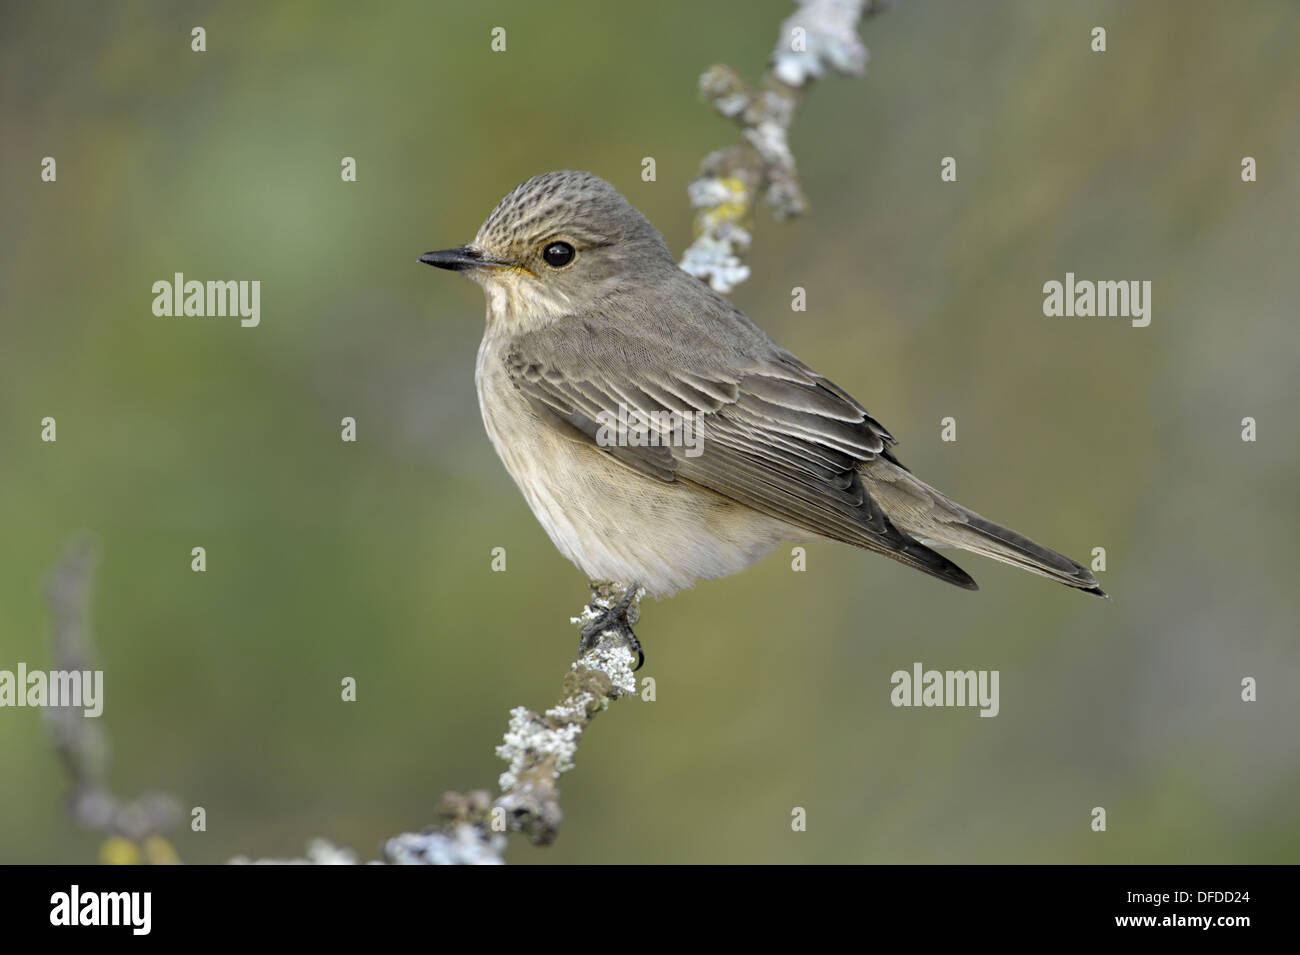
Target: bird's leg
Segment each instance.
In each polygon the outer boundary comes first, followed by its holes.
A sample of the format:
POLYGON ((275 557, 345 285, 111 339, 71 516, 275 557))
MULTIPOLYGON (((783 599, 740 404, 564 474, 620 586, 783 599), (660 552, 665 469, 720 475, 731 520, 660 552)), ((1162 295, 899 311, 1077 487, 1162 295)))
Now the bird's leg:
POLYGON ((639 619, 638 603, 643 591, 635 582, 628 586, 615 602, 614 596, 620 589, 616 582, 606 581, 592 581, 593 599, 588 605, 589 619, 581 628, 579 650, 580 656, 596 647, 602 635, 607 632, 614 632, 637 657, 637 665, 632 669, 637 670, 644 664, 644 654, 639 641, 630 626, 639 619))

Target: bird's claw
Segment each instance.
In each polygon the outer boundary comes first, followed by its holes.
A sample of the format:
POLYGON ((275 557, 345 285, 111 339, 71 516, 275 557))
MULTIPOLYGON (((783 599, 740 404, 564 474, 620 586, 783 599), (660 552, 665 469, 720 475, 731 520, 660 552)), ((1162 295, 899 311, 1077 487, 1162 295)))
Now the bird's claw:
POLYGON ((636 654, 637 662, 633 670, 639 670, 644 663, 644 654, 639 640, 632 630, 629 612, 639 592, 638 585, 631 585, 615 605, 604 607, 594 602, 587 607, 595 616, 581 628, 579 654, 583 655, 596 647, 602 634, 609 632, 617 633, 629 650, 636 654))

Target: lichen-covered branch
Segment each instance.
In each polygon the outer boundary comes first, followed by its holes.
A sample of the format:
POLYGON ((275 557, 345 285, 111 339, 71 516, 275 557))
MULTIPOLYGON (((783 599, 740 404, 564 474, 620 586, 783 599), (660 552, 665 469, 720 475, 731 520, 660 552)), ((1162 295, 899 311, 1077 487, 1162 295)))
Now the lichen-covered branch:
MULTIPOLYGON (((107 837, 101 848, 101 858, 108 862, 138 862, 170 863, 178 861, 173 847, 161 834, 178 823, 180 815, 179 801, 165 793, 145 793, 131 801, 118 799, 108 786, 109 746, 99 719, 87 716, 79 705, 52 706, 45 712, 53 743, 70 781, 66 804, 70 816, 79 827, 104 833, 107 837)), ((90 583, 95 563, 95 547, 89 534, 74 539, 48 581, 46 591, 52 617, 51 643, 53 671, 88 672, 93 668, 94 654, 88 619, 90 583)))
MULTIPOLYGON (((563 816, 559 801, 558 779, 576 766, 577 745, 591 721, 614 701, 636 694, 635 656, 619 632, 612 630, 602 633, 595 646, 574 662, 564 679, 559 702, 540 714, 520 706, 512 710, 508 728, 496 752, 509 766, 498 779, 502 794, 494 798, 488 790, 444 793, 438 808, 438 823, 419 833, 405 833, 387 840, 382 847, 382 864, 503 864, 508 832, 520 832, 537 845, 549 845, 556 838, 563 816)), ((258 863, 356 864, 356 854, 321 840, 314 840, 305 858, 279 860, 261 859, 258 863)), ((618 585, 598 588, 582 615, 572 620, 581 626, 595 617, 599 610, 612 608, 618 598, 618 585)), ((242 857, 231 861, 244 864, 251 860, 242 857)))
MULTIPOLYGON (((503 864, 507 832, 521 832, 538 846, 553 843, 562 820, 558 784, 559 776, 575 767, 578 742, 594 718, 616 700, 637 694, 633 668, 637 660, 621 631, 611 629, 600 634, 592 648, 573 662, 564 678, 559 701, 542 713, 516 706, 497 754, 508 764, 499 781, 502 794, 494 798, 487 790, 444 794, 436 814, 440 822, 420 833, 406 833, 385 841, 380 862, 398 864, 503 864)), ((48 712, 54 746, 70 778, 69 812, 76 824, 108 835, 100 856, 107 862, 179 862, 173 847, 160 833, 175 825, 180 815, 179 801, 167 794, 148 793, 130 802, 118 799, 108 787, 108 744, 97 719, 86 717, 80 707, 52 707, 48 712)), ((55 670, 86 671, 93 665, 94 654, 87 614, 91 575, 95 564, 93 543, 88 536, 76 539, 50 578, 47 591, 53 619, 52 633, 53 665, 55 670)), ((316 838, 303 858, 255 860, 264 864, 357 864, 358 854, 316 838)), ((599 586, 581 616, 572 619, 581 627, 615 605, 623 592, 617 584, 599 586)), ((626 619, 635 623, 639 591, 632 598, 626 619)), ((240 856, 231 862, 248 863, 254 861, 240 856)))
POLYGON ((784 21, 767 72, 757 85, 750 85, 735 69, 724 65, 712 65, 700 78, 700 92, 718 113, 736 122, 741 128, 741 142, 706 156, 696 179, 688 186, 688 196, 695 213, 695 239, 682 256, 681 267, 725 294, 751 274, 741 258, 751 243, 750 225, 757 197, 764 196, 779 221, 805 212, 807 205, 787 135, 803 96, 812 81, 830 72, 861 74, 870 55, 856 34, 859 20, 894 6, 895 0, 796 0, 797 10, 784 21))
MULTIPOLYGON (((520 706, 512 710, 508 728, 496 752, 509 765, 498 781, 503 793, 495 798, 486 790, 444 793, 438 811, 440 823, 419 833, 405 833, 387 840, 381 851, 384 864, 503 864, 508 831, 521 832, 538 846, 553 843, 563 818, 557 782, 562 774, 574 768, 578 743, 593 719, 617 699, 635 695, 634 655, 617 631, 603 633, 596 646, 573 663, 565 677, 559 702, 541 714, 520 706)), ((317 863, 348 863, 356 858, 318 840, 303 861, 317 863)), ((592 602, 574 622, 582 624, 598 609, 612 606, 616 598, 609 592, 596 592, 592 602)))
MULTIPOLYGON (((537 846, 553 843, 563 817, 559 802, 558 777, 574 768, 578 743, 592 720, 615 700, 636 695, 635 656, 620 634, 612 629, 602 634, 595 647, 574 662, 565 676, 559 702, 540 714, 522 707, 514 708, 503 742, 495 751, 509 765, 498 781, 503 793, 494 799, 484 790, 444 794, 440 808, 441 827, 419 834, 404 834, 389 840, 382 851, 386 862, 397 863, 435 864, 492 864, 502 862, 506 830, 524 833, 537 846)), ((617 600, 616 588, 600 588, 575 623, 584 624, 601 609, 609 609, 617 600)))

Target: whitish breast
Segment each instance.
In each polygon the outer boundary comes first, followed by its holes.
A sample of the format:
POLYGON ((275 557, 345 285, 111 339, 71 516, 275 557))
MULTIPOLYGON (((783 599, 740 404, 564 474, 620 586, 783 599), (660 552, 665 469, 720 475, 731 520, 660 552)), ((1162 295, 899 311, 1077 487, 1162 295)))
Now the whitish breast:
POLYGON ((806 535, 698 486, 654 481, 618 463, 612 456, 541 421, 509 379, 501 357, 502 339, 490 327, 479 349, 475 380, 485 429, 497 453, 556 547, 591 579, 638 583, 657 596, 690 586, 695 580, 735 573, 769 553, 780 541, 806 535))

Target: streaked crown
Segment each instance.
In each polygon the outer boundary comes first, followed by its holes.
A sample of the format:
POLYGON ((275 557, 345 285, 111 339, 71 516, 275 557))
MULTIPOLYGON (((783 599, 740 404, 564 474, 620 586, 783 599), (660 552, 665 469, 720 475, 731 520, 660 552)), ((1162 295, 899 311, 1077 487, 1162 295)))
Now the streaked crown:
POLYGON ((580 248, 590 249, 613 245, 640 245, 671 257, 662 237, 649 221, 624 198, 610 183, 588 172, 563 170, 539 175, 520 184, 502 199, 480 228, 474 243, 479 248, 509 259, 557 237, 562 237, 580 248))

